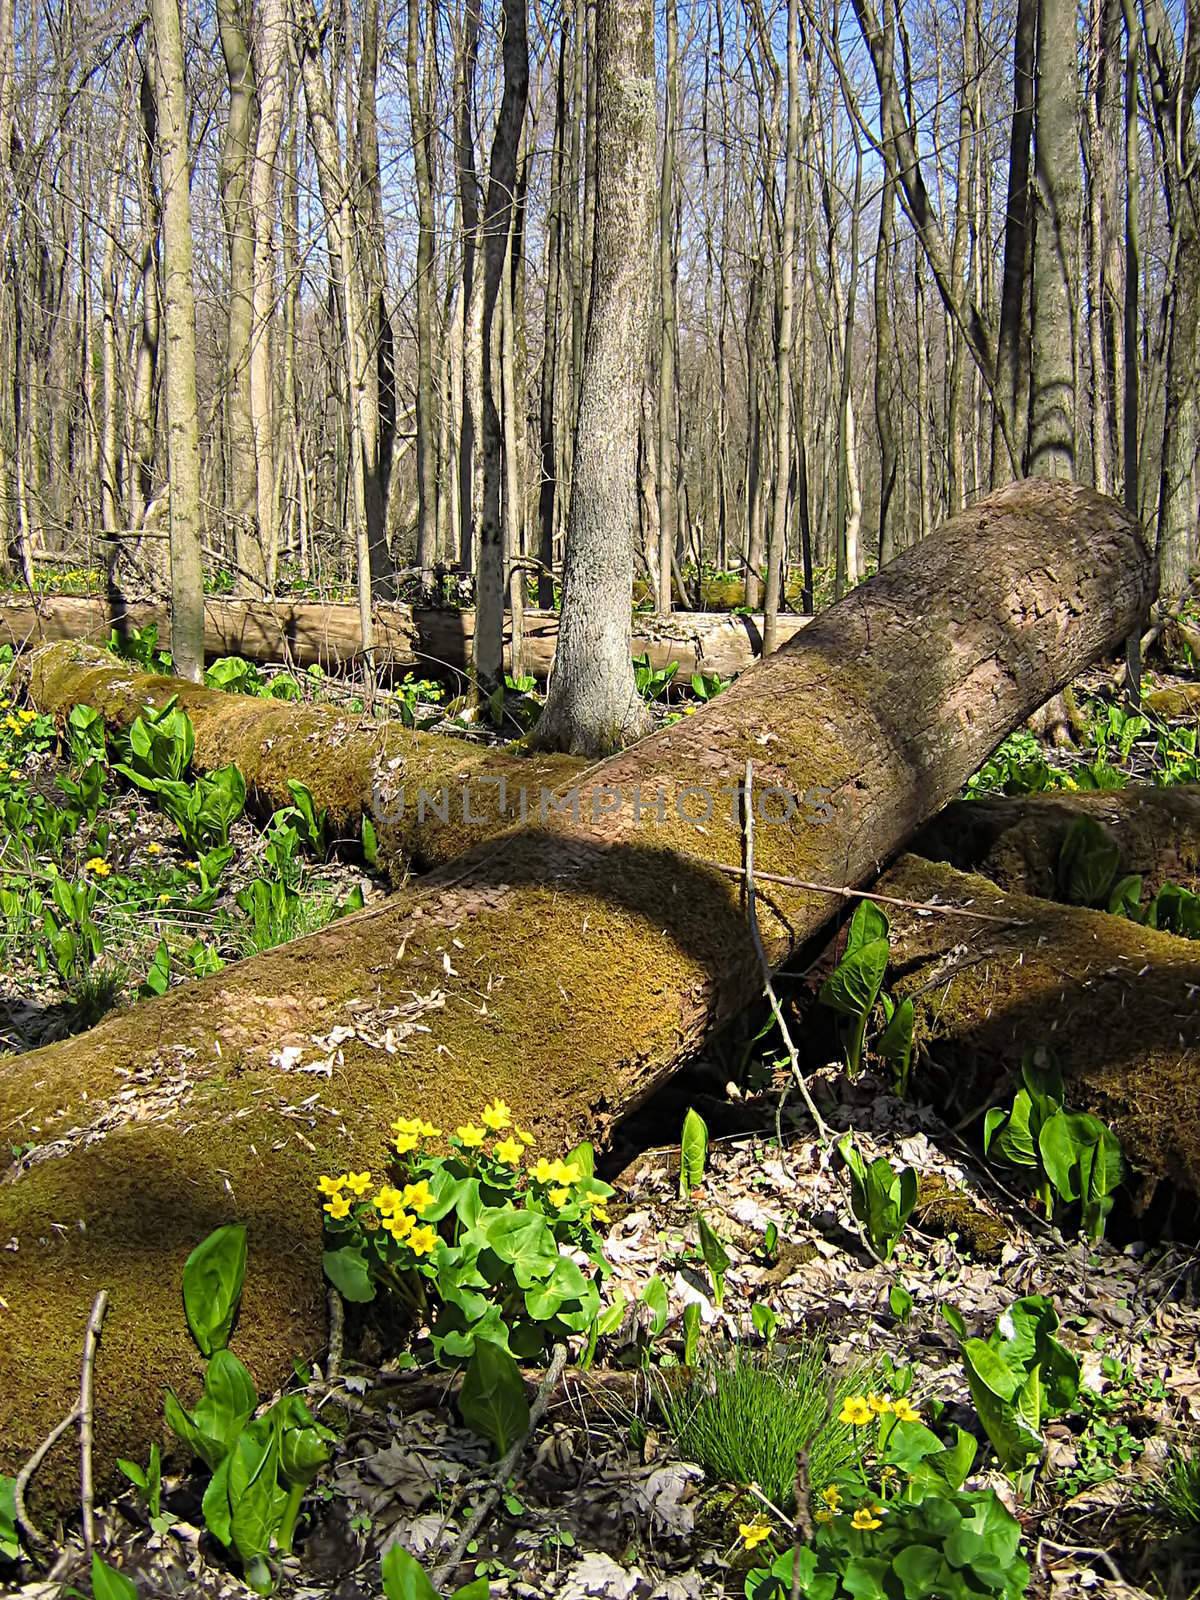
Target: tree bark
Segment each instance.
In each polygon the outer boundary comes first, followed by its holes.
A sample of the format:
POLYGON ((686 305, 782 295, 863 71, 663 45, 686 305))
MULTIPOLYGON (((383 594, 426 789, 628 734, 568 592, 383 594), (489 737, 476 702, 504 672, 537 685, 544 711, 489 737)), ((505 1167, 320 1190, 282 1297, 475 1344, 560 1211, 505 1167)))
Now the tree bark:
POLYGON ((630 605, 637 524, 637 439, 651 281, 655 127, 653 11, 645 0, 599 0, 597 22, 597 128, 596 216, 591 291, 568 524, 559 646, 547 701, 535 735, 540 744, 590 756, 611 751, 645 731, 648 715, 635 689, 630 652, 630 605))
POLYGON ((204 604, 201 535, 200 437, 197 394, 196 337, 187 110, 178 0, 152 0, 151 13, 157 68, 158 129, 157 136, 162 195, 162 295, 167 348, 165 385, 170 475, 171 651, 180 675, 198 681, 203 669, 204 604))
POLYGON ((914 998, 918 1041, 930 1063, 913 1070, 953 1074, 954 1095, 961 1110, 976 1110, 990 1097, 1007 1102, 1018 1085, 1022 1054, 1034 1045, 1050 1045, 1063 1069, 1069 1105, 1095 1112, 1116 1130, 1128 1159, 1141 1171, 1134 1192, 1144 1206, 1159 1181, 1200 1195, 1200 1081, 1193 1067, 1200 1044, 1200 1013, 1193 998, 1200 981, 1200 944, 1143 927, 1124 918, 1000 891, 984 878, 907 855, 877 883, 879 892, 923 903, 933 899, 1010 919, 1006 924, 958 921, 951 915, 923 916, 890 907, 892 970, 903 975, 890 986, 897 999, 914 998))
MULTIPOLYGON (((250 1269, 235 1342, 267 1392, 320 1345, 323 1317, 315 1175, 346 1166, 382 1168, 395 1114, 414 1111, 452 1127, 499 1093, 549 1151, 582 1134, 602 1141, 615 1119, 675 1070, 706 1034, 758 994, 761 978, 742 903, 743 826, 736 801, 749 761, 756 764, 758 871, 821 881, 861 883, 945 802, 1013 725, 1131 631, 1149 601, 1152 562, 1123 509, 1080 487, 1020 483, 974 507, 811 623, 803 640, 779 651, 701 712, 605 763, 498 846, 480 848, 379 907, 107 1020, 89 1034, 7 1062, 0 1078, 0 1121, 23 1146, 0 1188, 0 1234, 17 1243, 5 1255, 5 1337, 0 1349, 0 1470, 12 1473, 76 1399, 78 1332, 99 1283, 112 1300, 97 1369, 96 1481, 109 1481, 117 1453, 139 1459, 161 1430, 161 1386, 170 1381, 191 1400, 199 1367, 178 1305, 185 1254, 216 1224, 237 1219, 249 1227, 250 1269), (557 1020, 567 1008, 570 1050, 557 1020)), ((838 898, 773 883, 762 927, 769 959, 776 964, 834 913, 838 898)), ((67 1448, 50 1457, 37 1482, 42 1503, 74 1500, 78 1458, 67 1448)), ((649 54, 649 16, 638 49, 649 54)))

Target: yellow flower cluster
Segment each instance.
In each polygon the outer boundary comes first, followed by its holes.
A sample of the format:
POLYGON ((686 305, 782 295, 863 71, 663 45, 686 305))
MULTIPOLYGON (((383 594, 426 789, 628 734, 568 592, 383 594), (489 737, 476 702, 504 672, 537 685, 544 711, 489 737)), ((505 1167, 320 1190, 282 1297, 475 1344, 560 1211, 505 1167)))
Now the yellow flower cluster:
POLYGON ((423 1139, 440 1137, 442 1130, 426 1120, 419 1118, 402 1118, 396 1119, 391 1126, 395 1135, 394 1148, 398 1154, 404 1155, 416 1150, 423 1139))
MULTIPOLYGON (((379 1226, 398 1242, 404 1242, 416 1256, 431 1254, 437 1243, 436 1229, 431 1225, 418 1223, 418 1218, 433 1205, 435 1197, 425 1179, 399 1189, 386 1184, 377 1189, 370 1202, 379 1218, 379 1226)), ((344 1173, 336 1177, 322 1174, 317 1181, 318 1190, 327 1197, 323 1209, 334 1220, 341 1220, 349 1216, 354 1200, 363 1200, 371 1186, 371 1172, 344 1173)))
POLYGON ((92 857, 84 863, 84 871, 100 878, 105 878, 111 874, 111 867, 103 857, 92 857))
POLYGON ((739 1524, 739 1534, 747 1550, 753 1550, 770 1536, 770 1524, 759 1517, 748 1523, 739 1524))
POLYGON ((867 1397, 856 1396, 847 1398, 843 1404, 838 1420, 853 1427, 867 1426, 876 1416, 894 1415, 899 1422, 915 1422, 920 1420, 920 1414, 905 1397, 893 1400, 885 1396, 872 1395, 867 1397))
POLYGON ((14 734, 19 735, 25 732, 36 719, 37 713, 27 709, 6 715, 3 724, 4 728, 14 734))

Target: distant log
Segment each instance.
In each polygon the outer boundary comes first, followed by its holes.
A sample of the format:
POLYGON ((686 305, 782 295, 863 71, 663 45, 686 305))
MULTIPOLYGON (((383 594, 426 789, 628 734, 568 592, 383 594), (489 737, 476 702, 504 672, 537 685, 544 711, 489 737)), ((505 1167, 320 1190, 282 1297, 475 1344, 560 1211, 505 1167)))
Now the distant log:
MULTIPOLYGON (((205 602, 205 649, 207 658, 236 654, 254 661, 320 666, 330 671, 358 664, 362 648, 357 605, 284 600, 249 600, 208 597, 205 602)), ((657 670, 676 662, 684 681, 697 671, 733 676, 761 655, 762 617, 680 612, 665 620, 642 613, 634 614, 633 654, 647 653, 657 670)), ((414 670, 427 675, 463 674, 468 668, 474 621, 474 610, 423 608, 381 603, 374 608, 377 664, 384 671, 414 670)), ((163 603, 131 603, 114 612, 106 599, 45 596, 33 601, 0 602, 0 642, 21 649, 38 642, 66 639, 105 644, 114 625, 142 628, 154 622, 165 645, 169 635, 169 608, 163 603)), ((531 610, 525 613, 524 658, 527 672, 545 680, 552 664, 558 629, 557 613, 531 610)), ((791 615, 779 617, 780 641, 790 639, 812 619, 791 615)), ((508 625, 505 621, 505 656, 509 653, 508 625)))
POLYGON ((448 859, 520 819, 514 808, 506 818, 501 780, 516 793, 550 791, 577 772, 581 764, 569 756, 539 755, 409 728, 397 719, 386 722, 329 707, 233 694, 167 676, 148 674, 92 645, 62 642, 38 647, 20 662, 34 706, 62 722, 80 702, 100 711, 110 729, 127 729, 147 704, 159 707, 174 697, 189 714, 195 730, 194 768, 201 772, 235 762, 246 779, 250 809, 261 816, 290 803, 289 778, 309 788, 318 807, 328 808, 331 839, 358 842, 364 816, 374 821, 382 864, 398 883, 412 867, 422 869, 448 859))
MULTIPOLYGON (((737 1014, 762 987, 739 882, 745 838, 738 800, 748 761, 755 767, 758 870, 812 881, 862 883, 950 798, 1011 727, 1135 627, 1151 596, 1152 562, 1134 522, 1118 504, 1079 487, 1045 481, 1014 485, 960 515, 835 606, 700 712, 588 771, 575 793, 498 844, 461 857, 380 906, 110 1018, 88 1033, 0 1066, 0 1128, 19 1151, 0 1186, 0 1321, 0 1470, 12 1472, 76 1399, 79 1337, 96 1290, 111 1292, 97 1372, 97 1473, 107 1482, 117 1453, 143 1460, 150 1438, 162 1435, 162 1385, 194 1394, 198 1364, 184 1325, 178 1285, 185 1254, 214 1225, 238 1218, 249 1227, 249 1274, 235 1345, 267 1392, 321 1344, 324 1315, 314 1177, 322 1170, 384 1166, 392 1118, 408 1109, 451 1128, 499 1093, 551 1153, 583 1134, 602 1141, 615 1121, 678 1068, 711 1029, 737 1014)), ((768 957, 778 963, 829 919, 837 898, 764 881, 760 915, 768 957)), ((78 1459, 65 1443, 41 1470, 41 1505, 72 1501, 78 1459)))
POLYGON ((912 843, 912 853, 947 862, 960 870, 979 872, 1002 888, 1054 899, 1059 898, 1057 868, 1064 838, 1076 818, 1089 817, 1103 826, 1120 848, 1119 874, 1141 874, 1145 896, 1152 896, 1166 880, 1200 892, 1200 786, 1184 785, 1161 788, 1135 784, 1120 790, 1092 792, 1057 792, 1021 797, 990 796, 955 802, 927 825, 912 843))
POLYGON ((877 883, 879 892, 919 902, 933 900, 1013 919, 1005 925, 890 908, 893 970, 901 974, 892 991, 917 1003, 917 1033, 934 1065, 952 1080, 959 1111, 1011 1096, 1025 1051, 1037 1045, 1052 1047, 1062 1067, 1073 1107, 1095 1111, 1114 1127, 1143 1177, 1135 1186, 1146 1203, 1158 1182, 1200 1193, 1200 943, 1148 929, 1117 915, 1058 905, 1024 894, 1006 894, 984 879, 907 854, 877 883))

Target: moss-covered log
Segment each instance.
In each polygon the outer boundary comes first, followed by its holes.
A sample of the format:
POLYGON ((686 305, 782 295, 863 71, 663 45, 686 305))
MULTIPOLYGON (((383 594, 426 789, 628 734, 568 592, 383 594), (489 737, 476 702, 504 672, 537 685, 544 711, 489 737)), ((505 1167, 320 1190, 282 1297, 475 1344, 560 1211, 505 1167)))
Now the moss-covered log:
POLYGON ((1052 1047, 1063 1069, 1072 1104, 1098 1113, 1116 1129, 1130 1158, 1142 1172, 1142 1200, 1161 1182, 1200 1194, 1200 943, 1148 929, 1121 917, 1001 891, 988 880, 907 854, 878 882, 878 891, 922 903, 933 899, 1012 920, 1000 924, 892 909, 892 991, 916 1002, 918 1035, 934 1066, 950 1073, 963 1110, 972 1109, 1017 1080, 1023 1051, 1038 1045, 1052 1047))
POLYGON ((1002 888, 1054 899, 1061 899, 1058 866, 1064 840, 1074 821, 1084 816, 1100 823, 1120 849, 1118 874, 1141 874, 1147 898, 1167 881, 1200 891, 1200 786, 1184 785, 1167 788, 1133 785, 1121 790, 1047 794, 1009 798, 997 796, 955 802, 923 829, 911 845, 914 853, 986 876, 1002 888))
MULTIPOLYGON (((351 604, 207 597, 205 603, 205 651, 208 658, 237 654, 258 662, 286 662, 301 666, 318 664, 330 671, 358 663, 362 651, 358 609, 351 604)), ((695 671, 735 675, 762 654, 762 617, 715 613, 677 613, 667 620, 635 613, 632 652, 649 654, 653 666, 662 669, 676 662, 684 680, 695 671)), ((0 602, 0 642, 21 649, 36 643, 63 639, 105 644, 114 625, 137 629, 155 623, 164 642, 169 638, 170 611, 164 603, 148 602, 113 606, 106 598, 45 596, 36 600, 0 602)), ((474 624, 474 611, 380 603, 374 609, 376 663, 382 671, 414 669, 433 676, 464 673, 469 665, 474 624)), ((540 679, 549 675, 557 640, 557 613, 531 610, 525 613, 523 643, 524 669, 540 679)), ((804 615, 779 617, 780 641, 793 637, 810 621, 804 615)), ((506 619, 505 660, 510 656, 506 619)))
POLYGON ((40 646, 21 662, 33 704, 62 723, 76 704, 85 703, 100 711, 110 729, 126 729, 146 705, 161 706, 174 696, 187 711, 195 729, 194 767, 201 772, 233 762, 246 778, 250 807, 261 815, 289 804, 288 778, 306 784, 318 805, 329 809, 331 838, 358 841, 364 815, 374 820, 382 863, 398 882, 410 867, 423 868, 448 859, 479 841, 482 832, 496 833, 517 822, 517 809, 503 806, 500 779, 518 793, 523 787, 535 793, 570 780, 581 764, 567 756, 526 755, 515 748, 499 749, 321 706, 226 693, 172 677, 143 673, 104 650, 78 642, 40 646), (467 822, 463 823, 463 787, 469 792, 467 822))
MULTIPOLYGON (((11 1471, 74 1400, 80 1335, 96 1289, 111 1293, 97 1376, 97 1469, 105 1476, 117 1452, 138 1457, 161 1430, 162 1383, 193 1391, 197 1366, 184 1325, 177 1286, 186 1251, 214 1225, 239 1218, 249 1227, 251 1269, 235 1346, 267 1388, 322 1342, 317 1173, 384 1163, 392 1118, 407 1109, 452 1127, 499 1093, 550 1150, 583 1135, 603 1140, 610 1123, 675 1070, 710 1029, 740 1011, 760 986, 738 878, 745 836, 736 798, 748 763, 754 763, 759 869, 819 881, 863 881, 951 796, 1006 732, 1136 624, 1150 594, 1152 563, 1133 523, 1117 504, 1080 487, 1019 483, 970 509, 813 622, 800 639, 749 671, 711 706, 591 770, 561 805, 500 842, 445 866, 385 904, 107 1020, 90 1033, 0 1065, 0 1129, 20 1152, 0 1183, 0 1319, 0 1470, 11 1471)), ((768 953, 778 962, 831 915, 831 896, 772 885, 760 908, 768 953)), ((74 1463, 66 1447, 48 1462, 43 1487, 69 1500, 74 1463)))

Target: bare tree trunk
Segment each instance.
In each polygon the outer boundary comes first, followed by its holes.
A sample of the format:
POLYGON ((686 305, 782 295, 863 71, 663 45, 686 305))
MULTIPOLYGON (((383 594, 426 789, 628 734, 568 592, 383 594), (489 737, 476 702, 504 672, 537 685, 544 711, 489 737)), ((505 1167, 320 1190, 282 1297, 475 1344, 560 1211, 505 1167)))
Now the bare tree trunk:
POLYGON ((789 465, 791 450, 792 355, 796 258, 796 219, 800 132, 798 18, 798 0, 787 0, 785 169, 779 281, 779 309, 776 356, 775 413, 775 478, 767 559, 767 577, 764 610, 764 651, 769 654, 776 647, 777 619, 789 549, 789 465))
MULTIPOLYGON (((433 376, 434 313, 435 295, 434 268, 434 206, 430 156, 433 136, 433 111, 422 91, 419 73, 421 0, 407 0, 408 33, 405 60, 413 149, 413 168, 417 196, 416 307, 417 376, 416 387, 416 467, 418 506, 416 562, 424 591, 432 589, 436 522, 437 482, 436 415, 433 376)), ((425 46, 427 54, 436 50, 432 29, 425 46)), ((371 0, 370 10, 377 7, 378 0, 371 0)))
POLYGON ((1078 73, 1075 0, 1038 0, 1035 150, 1034 226, 1031 285, 1033 330, 1030 369, 1029 471, 1034 475, 1072 479, 1076 471, 1076 422, 1074 398, 1074 334, 1078 316, 1079 277, 1077 255, 1081 210, 1078 128, 1078 73))
POLYGON ((170 566, 172 613, 172 652, 179 675, 198 681, 203 673, 203 577, 201 547, 200 437, 197 398, 196 337, 187 109, 178 0, 150 0, 157 68, 158 146, 162 196, 162 292, 167 348, 165 391, 167 409, 170 480, 170 566))
POLYGON ((657 609, 664 615, 672 611, 672 567, 679 531, 677 488, 679 448, 676 425, 677 383, 676 366, 677 344, 675 236, 675 181, 679 80, 676 0, 665 0, 665 108, 662 141, 661 180, 659 198, 659 250, 658 265, 660 318, 658 418, 658 504, 659 538, 657 609))
POLYGON ((655 162, 654 25, 650 0, 597 0, 597 206, 592 291, 575 447, 559 645, 545 709, 534 735, 539 744, 590 755, 617 748, 645 730, 648 716, 635 688, 630 655, 632 578, 636 526, 637 421, 646 354, 647 319, 653 270, 652 233, 655 162))

